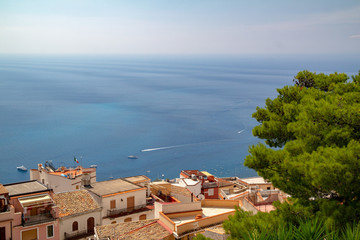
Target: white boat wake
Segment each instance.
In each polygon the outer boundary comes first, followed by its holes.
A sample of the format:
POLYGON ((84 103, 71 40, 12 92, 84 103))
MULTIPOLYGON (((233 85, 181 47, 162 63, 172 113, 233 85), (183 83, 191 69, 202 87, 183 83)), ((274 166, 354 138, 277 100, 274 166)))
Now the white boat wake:
MULTIPOLYGON (((217 142, 223 141, 227 141, 234 140, 233 138, 229 139, 225 139, 210 141, 201 142, 195 143, 185 144, 169 146, 163 147, 154 148, 144 149, 140 151, 142 152, 147 152, 161 150, 169 149, 174 148, 189 146, 199 145, 201 144, 217 142)), ((246 130, 244 129, 237 132, 239 134, 246 130)))

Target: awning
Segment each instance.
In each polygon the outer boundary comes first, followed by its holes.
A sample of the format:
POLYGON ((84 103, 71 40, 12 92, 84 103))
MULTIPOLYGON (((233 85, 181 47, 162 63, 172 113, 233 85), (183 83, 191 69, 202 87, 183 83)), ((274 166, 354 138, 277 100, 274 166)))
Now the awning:
POLYGON ((54 203, 49 195, 42 195, 40 196, 24 198, 19 198, 19 201, 23 207, 33 207, 39 205, 50 204, 54 203))

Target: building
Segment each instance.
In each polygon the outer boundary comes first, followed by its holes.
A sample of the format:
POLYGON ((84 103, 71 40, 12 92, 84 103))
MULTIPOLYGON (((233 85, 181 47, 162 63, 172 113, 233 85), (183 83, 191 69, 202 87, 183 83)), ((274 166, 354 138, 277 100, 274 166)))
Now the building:
POLYGON ((118 178, 120 179, 116 179, 93 183, 86 188, 92 195, 97 202, 102 208, 102 220, 101 224, 104 225, 114 223, 143 220, 153 218, 153 213, 146 205, 146 194, 147 188, 133 183, 124 179, 118 178))
POLYGON ((127 222, 115 224, 100 226, 95 228, 95 240, 118 240, 122 239, 131 240, 146 240, 150 239, 165 240, 173 240, 175 239, 173 235, 171 230, 165 225, 157 219, 150 220, 146 220, 131 222, 127 222))
POLYGON ((40 182, 46 186, 53 189, 54 193, 62 192, 78 190, 85 185, 90 185, 96 181, 96 168, 84 168, 80 166, 74 168, 70 168, 62 167, 55 169, 52 164, 46 163, 45 166, 38 164, 38 169, 30 169, 30 180, 36 180, 40 182))
POLYGON ((163 181, 161 182, 152 182, 151 185, 151 196, 156 200, 163 202, 181 202, 186 203, 193 202, 195 198, 194 199, 194 195, 191 191, 184 187, 182 187, 177 184, 173 184, 168 182, 163 181))
POLYGON ((149 197, 151 192, 150 193, 150 189, 151 179, 143 175, 137 175, 139 176, 134 176, 122 178, 125 180, 141 186, 146 188, 146 196, 149 197))
POLYGON ((0 185, 0 239, 3 240, 8 240, 12 239, 12 227, 15 216, 15 211, 14 207, 10 204, 9 196, 9 192, 6 189, 1 183, 0 185))
POLYGON ((219 199, 219 187, 217 181, 213 175, 206 174, 198 170, 182 170, 180 174, 180 178, 184 178, 191 179, 194 181, 200 181, 201 183, 201 192, 202 196, 196 196, 200 199, 219 199))
POLYGON ((58 218, 59 214, 58 209, 55 205, 53 199, 53 191, 37 181, 29 181, 25 182, 21 182, 3 185, 8 192, 10 203, 14 208, 14 219, 12 222, 12 239, 15 240, 40 239, 44 239, 59 240, 59 220, 58 218))
POLYGON ((193 180, 188 178, 180 178, 178 183, 177 184, 178 186, 183 187, 187 189, 191 192, 192 192, 195 197, 199 197, 202 191, 202 186, 201 181, 197 180, 193 180))
POLYGON ((266 181, 264 178, 260 177, 252 177, 248 178, 244 178, 238 179, 238 182, 242 184, 247 187, 250 191, 261 190, 275 190, 275 189, 271 182, 266 181))
POLYGON ((101 208, 97 202, 93 198, 89 192, 85 190, 79 190, 70 192, 58 193, 54 195, 54 200, 59 210, 60 238, 61 239, 74 239, 83 238, 94 234, 94 226, 100 226, 101 222, 101 208))
POLYGON ((190 239, 199 232, 203 232, 207 228, 220 225, 231 215, 235 214, 235 206, 240 206, 239 201, 231 200, 204 200, 190 203, 173 203, 169 204, 167 203, 155 202, 155 217, 158 217, 160 221, 172 231, 175 239, 181 239, 185 240, 190 239))

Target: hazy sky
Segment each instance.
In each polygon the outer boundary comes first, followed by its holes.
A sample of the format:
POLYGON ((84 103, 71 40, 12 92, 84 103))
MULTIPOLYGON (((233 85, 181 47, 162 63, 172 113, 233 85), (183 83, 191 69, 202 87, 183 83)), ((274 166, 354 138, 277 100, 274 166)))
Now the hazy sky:
POLYGON ((158 0, 0 0, 0 53, 70 53, 171 54, 286 54, 303 53, 353 53, 360 54, 360 0, 298 0, 270 0, 158 0))

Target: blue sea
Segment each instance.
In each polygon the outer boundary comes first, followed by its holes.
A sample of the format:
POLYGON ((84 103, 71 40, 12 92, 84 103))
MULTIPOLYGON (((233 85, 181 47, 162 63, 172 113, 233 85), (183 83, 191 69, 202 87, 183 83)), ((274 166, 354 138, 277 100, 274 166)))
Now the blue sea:
POLYGON ((75 166, 74 155, 83 166, 97 165, 97 180, 138 175, 146 175, 153 179, 178 177, 181 170, 188 169, 206 170, 217 176, 233 176, 246 177, 255 176, 256 172, 243 166, 244 159, 248 153, 248 146, 262 141, 252 136, 252 129, 257 123, 251 116, 258 106, 264 106, 266 98, 276 96, 276 88, 293 84, 292 80, 298 71, 305 70, 328 73, 335 72, 344 72, 350 75, 356 74, 360 68, 360 56, 227 56, 223 55, 183 56, 127 55, 121 56, 98 55, 0 55, 0 184, 29 180, 29 172, 18 172, 16 167, 22 165, 28 168, 36 168, 38 163, 50 161, 57 167, 64 165, 70 167, 75 166), (129 159, 128 155, 136 155, 138 159, 129 159))

